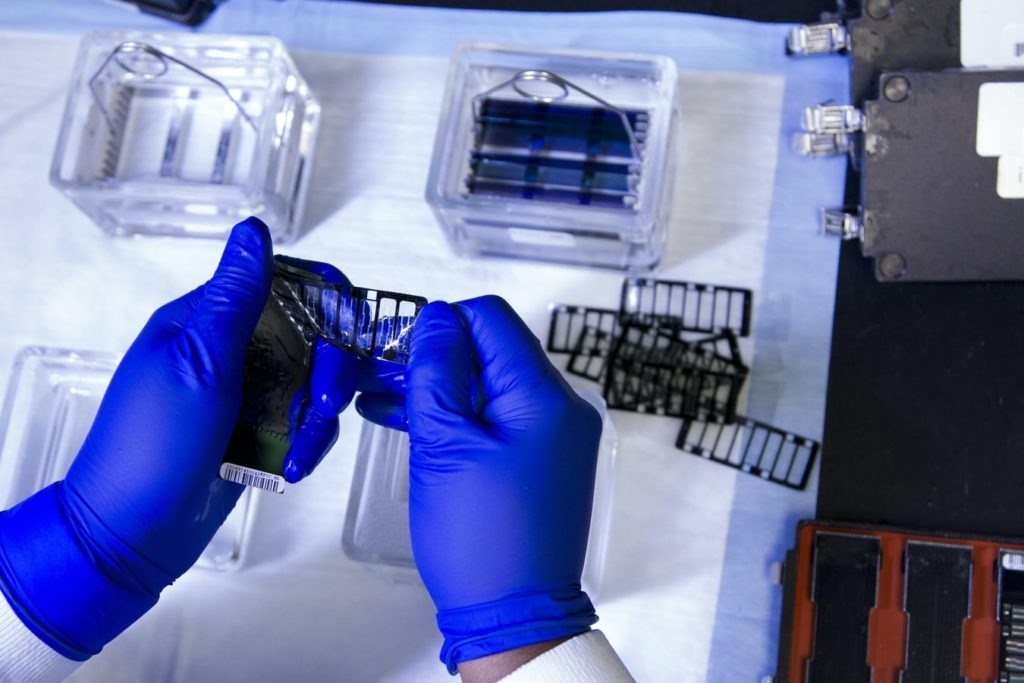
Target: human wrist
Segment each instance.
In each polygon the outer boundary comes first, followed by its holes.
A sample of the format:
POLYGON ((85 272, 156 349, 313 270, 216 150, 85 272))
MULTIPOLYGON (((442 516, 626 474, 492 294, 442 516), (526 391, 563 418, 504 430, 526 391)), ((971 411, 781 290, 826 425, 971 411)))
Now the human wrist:
POLYGON ((437 623, 445 638, 440 657, 450 673, 455 673, 461 663, 540 643, 562 639, 587 631, 598 619, 589 597, 577 587, 523 592, 492 602, 438 611, 437 623))
POLYGON ((96 654, 109 642, 156 604, 160 589, 171 580, 114 537, 110 535, 99 542, 90 533, 100 523, 96 520, 83 520, 76 505, 69 505, 63 482, 56 482, 0 515, 0 588, 12 609, 30 631, 54 650, 68 659, 83 661, 96 654))

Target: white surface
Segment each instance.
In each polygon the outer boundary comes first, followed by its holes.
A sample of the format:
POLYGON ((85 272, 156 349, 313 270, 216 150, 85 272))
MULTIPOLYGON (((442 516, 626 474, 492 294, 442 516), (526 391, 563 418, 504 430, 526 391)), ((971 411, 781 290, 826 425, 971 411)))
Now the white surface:
POLYGON ((961 0, 960 8, 961 20, 961 35, 960 40, 961 62, 966 67, 1024 67, 1024 4, 1017 0, 961 0))
MULTIPOLYGON (((841 183, 821 184, 839 165, 807 164, 793 168, 785 224, 771 228, 806 236, 808 248, 775 253, 804 276, 764 290, 769 218, 780 210, 775 175, 779 144, 793 127, 781 117, 788 67, 780 55, 785 28, 651 14, 520 19, 524 15, 439 12, 313 2, 265 3, 268 16, 292 11, 302 22, 268 24, 247 0, 234 0, 218 11, 209 30, 272 28, 304 44, 324 45, 331 22, 309 23, 311 12, 336 13, 348 21, 345 41, 361 49, 435 54, 468 37, 624 49, 671 47, 681 66, 680 101, 685 127, 663 275, 754 288, 756 324, 767 333, 743 349, 755 363, 751 392, 786 397, 788 428, 819 438, 836 247, 813 236, 814 207, 839 202, 841 183), (814 313, 808 324, 793 330, 794 309, 814 313), (758 374, 758 358, 767 358, 767 385, 758 374), (796 395, 778 384, 795 376, 796 395)), ((190 573, 165 593, 159 606, 76 674, 78 681, 327 680, 449 680, 436 658, 440 644, 429 599, 421 587, 387 584, 343 556, 339 544, 360 419, 351 411, 342 418, 342 438, 314 477, 281 496, 263 496, 254 521, 248 564, 235 574, 190 573)), ((307 212, 309 231, 288 253, 334 262, 357 283, 450 300, 494 291, 506 297, 539 335, 545 333, 548 303, 615 304, 620 274, 491 260, 460 260, 451 255, 422 197, 446 66, 445 58, 297 53, 295 60, 325 106, 307 212)), ((208 278, 219 255, 219 244, 203 241, 108 239, 45 181, 76 43, 70 36, 0 35, 0 216, 0 287, 14 295, 4 304, 9 324, 0 329, 0 383, 17 349, 30 343, 123 351, 153 309, 208 278)), ((745 476, 674 450, 676 420, 617 413, 621 447, 608 563, 599 608, 602 628, 638 681, 705 681, 737 479, 745 476)), ((730 657, 764 667, 762 630, 730 647, 730 657)), ((755 481, 777 510, 802 509, 808 498, 755 481)), ((23 21, 13 3, 4 4, 0 20, 23 21)), ((819 64, 793 66, 800 73, 835 74, 819 64)), ((777 412, 768 400, 759 417, 771 421, 777 412)), ((781 521, 770 529, 773 538, 791 533, 781 521)), ((838 79, 832 97, 844 91, 838 79)))

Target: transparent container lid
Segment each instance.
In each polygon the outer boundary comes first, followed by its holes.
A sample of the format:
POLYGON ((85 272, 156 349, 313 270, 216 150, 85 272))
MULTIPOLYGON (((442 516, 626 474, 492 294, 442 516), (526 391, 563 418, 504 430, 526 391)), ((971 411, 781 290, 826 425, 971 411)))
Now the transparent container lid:
MULTIPOLYGON (((401 583, 415 583, 420 581, 413 556, 409 524, 409 439, 407 433, 385 428, 370 422, 365 422, 362 429, 342 538, 342 547, 348 557, 365 565, 372 571, 390 580, 401 583)), ((616 458, 618 443, 617 435, 600 396, 589 389, 576 387, 576 391, 599 410, 603 419, 603 430, 599 448, 593 507, 587 554, 582 580, 583 588, 596 600, 602 581, 612 514, 616 458)))
POLYGON ((459 47, 452 57, 425 196, 457 252, 472 255, 494 255, 640 270, 650 269, 659 261, 664 242, 671 175, 670 148, 674 138, 676 67, 671 58, 647 55, 473 44, 459 47))
POLYGON ((265 219, 276 242, 288 242, 299 233, 320 112, 320 106, 279 40, 268 37, 153 33, 89 33, 81 43, 51 169, 50 180, 106 231, 115 234, 148 234, 223 237, 233 223, 253 214, 265 219))
MULTIPOLYGON (((38 347, 26 347, 16 357, 0 417, 0 509, 7 509, 65 475, 88 433, 108 384, 119 361, 118 355, 38 347)), ((225 570, 237 568, 243 559, 250 521, 255 503, 251 489, 247 488, 226 521, 195 565, 206 569, 225 570)))

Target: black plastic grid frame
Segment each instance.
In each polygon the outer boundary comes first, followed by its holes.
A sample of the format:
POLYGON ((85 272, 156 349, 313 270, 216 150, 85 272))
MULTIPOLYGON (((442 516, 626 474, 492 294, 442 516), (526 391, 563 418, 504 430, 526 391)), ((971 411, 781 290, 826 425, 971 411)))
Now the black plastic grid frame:
POLYGON ((696 412, 696 385, 694 376, 674 372, 670 369, 647 366, 632 366, 612 359, 607 368, 604 395, 608 408, 663 416, 682 417, 696 412))
POLYGON ((407 364, 411 347, 412 334, 416 318, 427 300, 422 297, 380 290, 341 285, 302 276, 287 267, 278 266, 272 284, 272 293, 292 321, 307 338, 318 336, 340 347, 366 357, 407 364))
POLYGON ((717 333, 727 329, 741 337, 749 336, 751 329, 752 291, 747 289, 681 281, 672 281, 642 278, 626 278, 623 282, 620 301, 620 319, 624 323, 670 326, 696 332, 717 333))
MULTIPOLYGON (((747 374, 747 368, 740 362, 719 353, 719 345, 729 346, 724 336, 713 336, 698 340, 686 339, 673 329, 640 325, 625 324, 621 335, 616 338, 613 352, 616 358, 645 365, 670 368, 683 368, 709 372, 747 374)), ((732 354, 732 348, 725 348, 726 353, 732 354)))
POLYGON ((736 405, 735 398, 738 394, 741 382, 738 377, 685 368, 670 368, 634 364, 612 357, 608 362, 605 378, 603 395, 610 409, 673 417, 731 420, 735 414, 736 405))
POLYGON ((551 307, 549 331, 546 349, 552 353, 578 353, 584 332, 588 328, 610 339, 617 337, 621 330, 618 321, 619 314, 614 310, 581 306, 557 304, 551 307))
POLYGON ((566 372, 600 383, 604 376, 606 359, 615 341, 621 332, 621 328, 618 322, 618 312, 613 310, 588 307, 556 304, 551 307, 549 330, 546 348, 548 352, 570 354, 566 372))
MULTIPOLYGON (((680 365, 708 371, 747 376, 750 369, 743 363, 735 335, 727 331, 720 335, 708 336, 702 333, 682 335, 678 330, 661 328, 641 328, 666 344, 677 347, 653 354, 649 361, 641 350, 631 349, 627 352, 641 357, 632 359, 654 365, 665 365, 668 358, 675 358, 680 365)), ((584 327, 575 348, 569 355, 567 371, 594 381, 604 382, 605 362, 621 336, 614 337, 594 327, 584 327)))
POLYGON ((708 351, 724 362, 735 367, 737 371, 749 372, 749 367, 744 363, 736 334, 730 330, 723 330, 718 333, 710 335, 702 332, 693 332, 671 327, 669 329, 681 340, 699 347, 708 351))
POLYGON ((736 335, 727 329, 715 334, 684 330, 677 326, 621 324, 619 311, 580 306, 556 305, 552 308, 547 345, 548 352, 570 354, 566 372, 603 384, 604 397, 610 408, 658 415, 733 420, 739 395, 749 371, 742 362, 736 335))
POLYGON ((727 397, 734 392, 735 378, 698 371, 650 366, 631 366, 613 357, 608 364, 605 383, 604 397, 610 409, 673 417, 691 418, 697 416, 718 417, 729 420, 729 410, 736 410, 727 397))
POLYGON ((727 328, 718 330, 696 330, 687 328, 684 319, 665 315, 656 316, 652 322, 640 320, 611 309, 561 304, 553 304, 550 310, 550 321, 546 349, 552 353, 592 353, 604 356, 610 349, 610 341, 621 335, 623 321, 636 327, 656 327, 673 333, 680 340, 689 344, 712 348, 715 354, 728 361, 738 365, 743 365, 736 331, 727 328), (590 335, 589 341, 583 339, 586 335, 590 335))
POLYGON ((796 490, 806 488, 820 445, 813 440, 737 414, 734 423, 685 419, 677 438, 676 447, 684 451, 796 490))
POLYGON ((605 398, 611 408, 679 417, 732 420, 735 416, 739 394, 748 374, 746 367, 727 361, 702 344, 684 341, 671 329, 625 325, 607 362, 608 370, 605 374, 605 398))
POLYGON ((584 327, 576 346, 570 354, 566 370, 570 373, 598 383, 603 382, 605 374, 608 357, 618 337, 613 336, 596 327, 584 327))

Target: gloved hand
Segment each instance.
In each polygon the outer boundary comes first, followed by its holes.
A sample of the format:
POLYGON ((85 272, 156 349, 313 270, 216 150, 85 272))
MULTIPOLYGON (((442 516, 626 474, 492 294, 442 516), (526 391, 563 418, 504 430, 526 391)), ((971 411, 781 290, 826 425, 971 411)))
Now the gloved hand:
MULTIPOLYGON (((311 473, 338 439, 339 431, 339 415, 351 402, 359 384, 373 382, 372 369, 365 368, 357 355, 317 338, 313 349, 309 381, 298 394, 292 412, 297 415, 295 422, 298 426, 284 461, 283 476, 290 483, 296 483, 311 473)), ((277 259, 320 276, 330 283, 352 286, 351 280, 333 265, 278 255, 277 259)))
MULTIPOLYGON (((265 225, 252 217, 234 228, 214 277, 205 285, 157 310, 126 354, 115 373, 87 439, 65 477, 0 515, 0 588, 20 619, 43 641, 66 657, 81 661, 94 654, 156 603, 159 593, 195 562, 237 501, 244 487, 218 479, 218 469, 239 415, 245 350, 268 296, 273 267, 269 234, 265 225)), ((289 459, 294 474, 309 471, 338 436, 337 414, 351 400, 353 380, 336 376, 338 359, 318 348, 310 394, 305 394, 289 459)))
POLYGON ((598 618, 580 583, 588 539, 598 448, 602 427, 598 413, 568 386, 543 352, 538 340, 503 299, 487 296, 453 305, 435 301, 424 308, 416 324, 408 370, 407 416, 410 439, 410 521, 414 554, 419 572, 438 610, 437 620, 445 642, 440 656, 453 674, 460 662, 586 631, 598 618))

